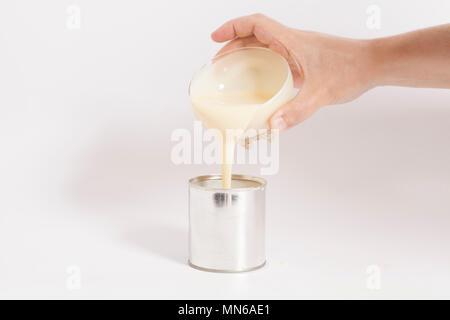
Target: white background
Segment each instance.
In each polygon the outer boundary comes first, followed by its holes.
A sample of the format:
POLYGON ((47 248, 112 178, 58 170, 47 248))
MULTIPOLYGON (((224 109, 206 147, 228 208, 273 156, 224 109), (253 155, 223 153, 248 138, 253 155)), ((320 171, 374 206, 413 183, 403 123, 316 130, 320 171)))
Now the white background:
MULTIPOLYGON (((267 178, 267 266, 255 272, 234 275, 201 272, 187 266, 187 179, 197 175, 219 172, 219 167, 206 165, 176 166, 170 161, 171 133, 176 128, 192 129, 194 118, 187 99, 187 87, 192 73, 221 47, 210 40, 209 33, 229 18, 261 11, 289 26, 358 38, 373 38, 450 22, 450 0, 405 1, 321 1, 281 0, 175 1, 121 0, 37 1, 1 0, 0 5, 0 298, 336 298, 450 298, 450 90, 380 87, 345 105, 323 108, 307 122, 281 135, 280 172, 267 178), (381 30, 367 28, 367 7, 374 4, 381 8, 381 30), (373 290, 367 287, 367 267, 377 265, 381 272, 381 289, 373 290), (82 12, 80 30, 66 27, 70 4, 76 4, 82 12), (75 291, 71 285, 70 265, 81 272, 81 287, 75 291)), ((236 172, 259 175, 259 167, 236 166, 236 172)))

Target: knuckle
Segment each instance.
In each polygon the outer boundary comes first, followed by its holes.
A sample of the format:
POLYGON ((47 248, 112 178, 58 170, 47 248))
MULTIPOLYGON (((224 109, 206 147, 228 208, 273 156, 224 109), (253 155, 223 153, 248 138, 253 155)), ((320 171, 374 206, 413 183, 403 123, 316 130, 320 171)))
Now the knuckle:
POLYGON ((266 18, 266 16, 264 14, 260 13, 256 13, 252 15, 252 17, 258 20, 261 20, 266 18))

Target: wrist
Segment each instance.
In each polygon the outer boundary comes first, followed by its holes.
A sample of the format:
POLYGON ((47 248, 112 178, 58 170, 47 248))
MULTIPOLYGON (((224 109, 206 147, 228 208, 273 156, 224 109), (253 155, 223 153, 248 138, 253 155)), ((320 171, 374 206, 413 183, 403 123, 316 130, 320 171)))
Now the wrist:
POLYGON ((379 86, 389 85, 389 68, 390 67, 386 68, 387 54, 386 45, 387 47, 386 40, 382 38, 375 39, 365 40, 366 56, 366 70, 369 80, 369 85, 373 88, 379 86))

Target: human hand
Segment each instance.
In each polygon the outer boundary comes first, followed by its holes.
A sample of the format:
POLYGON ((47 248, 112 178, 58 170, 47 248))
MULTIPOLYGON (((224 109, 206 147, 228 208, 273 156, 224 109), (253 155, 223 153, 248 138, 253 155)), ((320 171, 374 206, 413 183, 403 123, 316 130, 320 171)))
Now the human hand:
POLYGON ((295 97, 271 116, 270 125, 272 129, 286 130, 308 118, 322 106, 344 103, 352 100, 371 88, 375 86, 373 65, 369 41, 348 39, 307 31, 298 30, 287 27, 261 14, 255 14, 228 21, 210 35, 214 41, 219 42, 231 41, 220 50, 219 54, 235 48, 247 46, 261 46, 266 47, 283 55, 289 63, 294 79, 294 86, 301 89, 295 97))

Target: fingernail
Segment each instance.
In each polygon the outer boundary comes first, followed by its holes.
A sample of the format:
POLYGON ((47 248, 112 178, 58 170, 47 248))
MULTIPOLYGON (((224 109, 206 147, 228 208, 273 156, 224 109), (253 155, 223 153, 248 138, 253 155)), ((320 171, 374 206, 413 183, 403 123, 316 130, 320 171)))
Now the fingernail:
POLYGON ((272 129, 277 129, 281 131, 285 130, 288 126, 286 122, 283 117, 283 113, 282 112, 278 112, 274 117, 272 121, 272 129))

